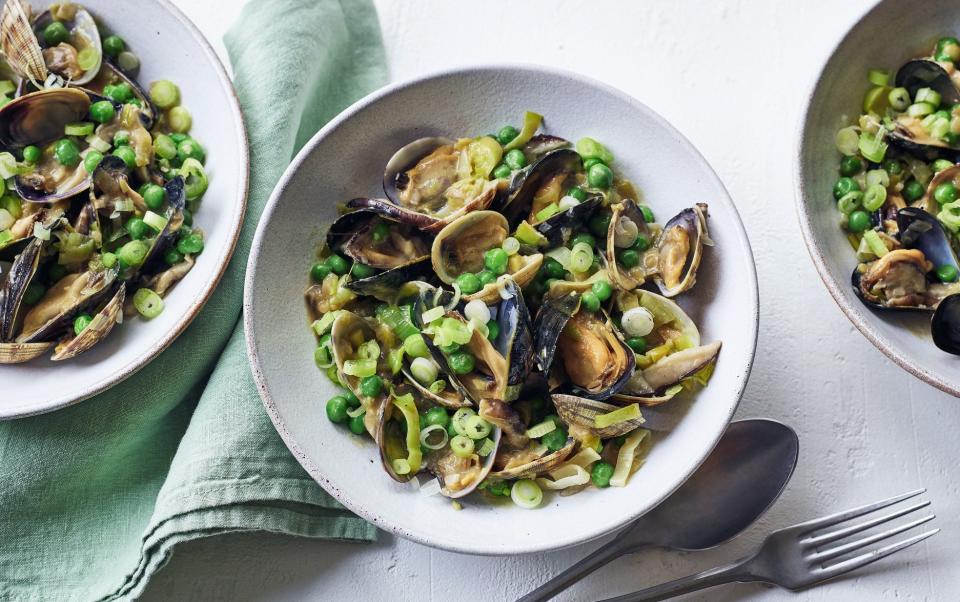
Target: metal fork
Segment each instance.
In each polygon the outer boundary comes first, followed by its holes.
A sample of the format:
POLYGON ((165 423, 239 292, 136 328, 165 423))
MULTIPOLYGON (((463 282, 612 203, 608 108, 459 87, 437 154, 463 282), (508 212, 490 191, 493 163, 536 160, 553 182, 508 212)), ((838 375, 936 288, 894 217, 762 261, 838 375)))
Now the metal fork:
POLYGON ((935 518, 932 513, 881 532, 864 536, 846 543, 831 545, 835 542, 913 513, 930 505, 930 501, 923 501, 848 525, 842 524, 925 493, 924 488, 871 504, 805 522, 773 532, 768 536, 755 554, 729 565, 716 568, 673 581, 607 600, 602 602, 635 602, 661 600, 726 583, 739 582, 764 582, 795 590, 815 585, 869 564, 920 542, 940 531, 936 528, 846 559, 834 560, 923 524, 935 518))

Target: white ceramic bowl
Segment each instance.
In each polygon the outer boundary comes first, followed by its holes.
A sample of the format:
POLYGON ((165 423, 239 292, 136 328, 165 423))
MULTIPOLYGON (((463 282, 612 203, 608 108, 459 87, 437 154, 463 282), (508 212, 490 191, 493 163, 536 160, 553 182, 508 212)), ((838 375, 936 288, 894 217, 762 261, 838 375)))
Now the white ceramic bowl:
POLYGON ((849 280, 857 260, 839 224, 839 217, 831 189, 838 176, 839 155, 834 142, 836 131, 848 123, 849 119, 858 115, 867 86, 866 74, 870 68, 896 69, 908 59, 926 55, 939 37, 956 34, 960 29, 960 8, 946 0, 930 0, 920 3, 897 0, 884 0, 866 13, 848 32, 839 43, 817 78, 801 118, 795 176, 797 208, 805 242, 822 279, 836 302, 851 321, 876 347, 902 367, 921 379, 956 396, 960 396, 960 358, 940 351, 929 337, 929 314, 894 312, 874 312, 864 306, 854 293, 849 280))
MULTIPOLYGON (((234 249, 245 210, 248 167, 246 138, 240 109, 230 80, 212 49, 194 25, 166 0, 144 0, 132 3, 103 0, 84 0, 83 4, 108 28, 120 34, 142 61, 138 81, 145 86, 155 79, 172 79, 180 88, 183 105, 189 109, 194 120, 191 132, 205 147, 210 185, 194 223, 206 233, 205 249, 192 270, 166 297, 164 313, 152 320, 131 319, 114 329, 107 340, 73 360, 52 363, 47 356, 25 364, 0 366, 0 419, 17 417, 54 410, 94 395, 127 378, 152 360, 187 327, 215 288, 234 249)), ((48 1, 32 0, 35 9, 47 5, 48 1)))
POLYGON ((488 554, 535 552, 572 545, 610 532, 654 507, 690 475, 712 448, 734 412, 747 379, 755 348, 758 303, 755 270, 750 248, 732 201, 709 165, 679 133, 643 104, 602 84, 572 74, 535 67, 510 66, 458 70, 387 87, 359 101, 318 132, 293 161, 275 189, 258 228, 249 262, 245 293, 245 321, 249 353, 259 390, 274 424, 297 459, 320 484, 346 506, 382 528, 429 545, 462 552, 488 554), (327 421, 324 402, 337 392, 313 361, 314 340, 302 298, 315 249, 336 213, 335 204, 359 195, 382 195, 380 184, 385 163, 394 150, 415 138, 432 134, 480 134, 519 120, 526 108, 543 114, 545 131, 573 139, 587 135, 600 139, 616 156, 616 166, 636 182, 662 221, 698 200, 710 203, 710 227, 716 246, 707 253, 696 289, 681 300, 702 329, 705 340, 721 339, 724 344, 712 382, 692 403, 680 402, 665 407, 676 428, 658 434, 651 455, 626 488, 586 491, 571 497, 551 496, 541 508, 531 512, 512 505, 492 505, 468 498, 458 513, 444 496, 424 496, 391 480, 382 469, 375 447, 327 421))

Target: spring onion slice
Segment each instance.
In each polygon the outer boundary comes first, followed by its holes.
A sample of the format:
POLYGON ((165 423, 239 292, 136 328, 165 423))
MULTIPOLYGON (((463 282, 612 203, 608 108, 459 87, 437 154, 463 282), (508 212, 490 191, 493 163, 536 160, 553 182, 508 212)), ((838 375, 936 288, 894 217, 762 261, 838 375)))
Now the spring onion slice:
POLYGON ((89 135, 85 140, 88 145, 92 148, 102 153, 109 151, 111 147, 111 144, 103 139, 96 135, 89 135))
POLYGON ((528 429, 525 434, 529 439, 536 439, 540 438, 556 429, 556 423, 551 420, 546 420, 528 429))
POLYGON ((890 71, 879 69, 871 69, 868 73, 868 81, 875 86, 885 86, 889 83, 891 75, 890 71))
POLYGON ((454 414, 451 419, 453 423, 454 431, 460 435, 467 436, 468 430, 467 432, 466 421, 475 416, 476 416, 476 412, 470 408, 459 408, 454 414))
POLYGON ((435 424, 425 427, 420 433, 419 438, 421 445, 432 450, 439 450, 446 446, 449 439, 449 436, 446 430, 442 425, 435 424), (435 432, 440 432, 441 436, 439 441, 434 443, 430 443, 429 440, 430 435, 435 432))
POLYGON ((473 415, 463 421, 464 433, 461 433, 475 440, 480 440, 486 438, 490 433, 492 429, 492 425, 488 422, 478 415, 473 415))
POLYGON ((867 211, 875 211, 881 208, 886 201, 887 191, 885 187, 879 184, 875 184, 867 187, 862 200, 863 206, 867 211))
POLYGON ((863 238, 866 242, 871 252, 878 258, 884 256, 888 251, 887 247, 880 238, 878 233, 873 230, 868 230, 863 233, 863 238))
POLYGON ((312 325, 314 331, 319 337, 329 332, 334 322, 338 316, 343 310, 334 310, 323 314, 320 319, 314 321, 312 325))
POLYGON ((597 415, 594 419, 594 426, 599 429, 605 428, 613 425, 632 420, 642 419, 642 417, 638 403, 634 403, 627 406, 622 407, 608 413, 597 415))
POLYGON ((544 221, 557 214, 561 212, 560 206, 556 203, 551 203, 536 213, 535 216, 538 222, 544 221))
POLYGON ((569 270, 572 252, 569 248, 561 246, 551 250, 546 253, 546 256, 551 258, 559 262, 563 266, 565 270, 569 270))
POLYGON ((543 495, 541 488, 536 482, 530 479, 522 479, 515 482, 511 489, 511 498, 515 504, 523 508, 530 509, 538 507, 542 501, 543 495))
POLYGON ((168 222, 167 218, 151 211, 147 211, 142 220, 153 229, 159 232, 165 228, 168 222))
POLYGON ((347 411, 347 415, 351 418, 355 418, 363 415, 366 413, 366 409, 361 405, 347 411))
POLYGON ((487 438, 483 440, 481 447, 477 451, 478 455, 482 457, 488 456, 494 449, 494 444, 492 439, 487 438))
POLYGON ((64 130, 65 135, 70 136, 88 136, 94 134, 94 124, 90 122, 77 122, 73 123, 69 123, 65 125, 64 130))
POLYGON ((468 458, 473 454, 475 447, 475 442, 467 436, 459 434, 450 439, 449 443, 452 451, 457 457, 464 458, 468 458))
POLYGON ((598 452, 594 449, 590 447, 585 447, 568 460, 566 464, 574 464, 586 469, 601 458, 598 452))
POLYGON ((543 116, 537 113, 528 111, 524 114, 524 119, 521 131, 518 136, 511 140, 508 144, 504 146, 504 150, 507 151, 520 147, 527 143, 534 135, 540 126, 543 116))
POLYGON ((344 360, 342 370, 344 374, 361 378, 376 375, 377 362, 373 359, 359 359, 355 360, 344 360))
POLYGON ((859 132, 855 126, 850 126, 840 129, 837 133, 835 139, 835 143, 838 150, 845 156, 853 156, 857 154, 859 141, 859 132))
POLYGON ((450 302, 445 305, 444 308, 447 311, 451 311, 459 304, 462 294, 461 288, 457 283, 453 283, 451 286, 453 289, 454 293, 453 297, 450 302))
POLYGON ((424 324, 428 324, 438 319, 443 317, 445 314, 445 309, 441 306, 435 307, 425 311, 421 314, 421 319, 424 324))
POLYGON ((397 473, 400 474, 406 474, 419 472, 421 466, 422 458, 419 435, 420 435, 419 416, 415 402, 412 394, 408 393, 406 394, 392 397, 393 406, 399 409, 405 418, 407 427, 406 438, 407 455, 406 461, 409 470, 405 473, 397 473))
POLYGON ((46 241, 50 241, 51 231, 46 228, 39 222, 35 222, 33 230, 33 236, 38 239, 46 241))
POLYGON ((542 489, 553 490, 560 490, 576 486, 584 485, 590 481, 590 474, 582 467, 575 464, 567 463, 550 472, 552 480, 544 478, 537 478, 536 482, 542 489))
POLYGON ((162 298, 155 292, 148 288, 140 288, 134 295, 133 299, 135 308, 144 318, 151 319, 160 315, 165 307, 162 298))
POLYGON ((649 435, 649 431, 645 429, 638 429, 630 434, 619 450, 616 466, 613 474, 610 480, 610 486, 622 487, 625 486, 631 474, 636 456, 636 452, 642 441, 649 435))

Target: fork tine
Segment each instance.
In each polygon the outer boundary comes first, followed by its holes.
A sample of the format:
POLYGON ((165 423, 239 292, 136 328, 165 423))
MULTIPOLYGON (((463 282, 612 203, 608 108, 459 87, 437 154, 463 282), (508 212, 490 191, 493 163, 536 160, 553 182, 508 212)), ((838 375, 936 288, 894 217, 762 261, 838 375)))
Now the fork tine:
POLYGON ((916 544, 938 533, 940 529, 936 528, 894 544, 889 545, 838 563, 831 565, 815 573, 821 581, 831 578, 865 566, 892 554, 916 544))
POLYGON ((906 515, 930 505, 930 501, 923 501, 903 509, 847 527, 835 530, 818 536, 814 536, 801 540, 802 544, 809 547, 818 547, 866 530, 889 521, 906 515))
POLYGON ((808 560, 812 562, 822 562, 835 558, 893 536, 913 528, 934 519, 935 515, 932 514, 882 532, 848 543, 834 547, 831 549, 816 553, 809 556, 808 560))
POLYGON ((917 490, 870 504, 833 514, 797 524, 792 528, 799 529, 803 535, 822 528, 831 526, 869 513, 884 508, 902 501, 919 495, 925 492, 925 487, 917 490))

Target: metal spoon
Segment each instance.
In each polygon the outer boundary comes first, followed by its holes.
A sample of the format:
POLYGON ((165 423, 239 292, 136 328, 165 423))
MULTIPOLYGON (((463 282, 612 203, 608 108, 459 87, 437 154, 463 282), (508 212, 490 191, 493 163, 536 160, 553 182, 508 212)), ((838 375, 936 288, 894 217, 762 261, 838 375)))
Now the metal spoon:
POLYGON ((738 535, 764 513, 780 495, 790 478, 797 462, 799 442, 796 433, 789 427, 776 421, 764 419, 751 419, 731 423, 716 447, 707 459, 687 481, 664 502, 618 534, 615 538, 568 569, 521 598, 516 602, 531 602, 548 600, 611 560, 649 546, 686 551, 705 550, 719 545, 738 535))

